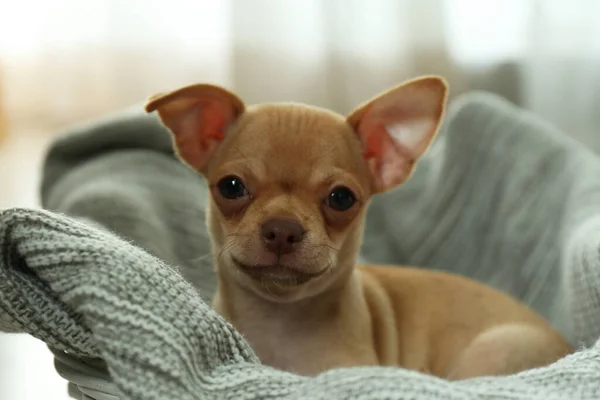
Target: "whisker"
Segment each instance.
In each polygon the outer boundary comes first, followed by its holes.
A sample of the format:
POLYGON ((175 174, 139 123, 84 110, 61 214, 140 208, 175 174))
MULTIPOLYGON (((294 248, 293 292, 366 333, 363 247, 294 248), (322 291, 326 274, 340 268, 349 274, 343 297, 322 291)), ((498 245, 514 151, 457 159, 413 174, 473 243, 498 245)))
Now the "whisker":
POLYGON ((217 262, 221 260, 225 255, 229 249, 230 249, 234 246, 240 245, 240 243, 235 239, 240 237, 253 238, 253 235, 236 232, 232 232, 224 236, 223 241, 224 243, 219 250, 219 251, 215 258, 217 262))
POLYGON ((273 295, 275 294, 271 292, 268 285, 265 280, 264 277, 261 277, 261 282, 263 286, 269 295, 273 295))
POLYGON ((339 249, 333 247, 329 245, 322 243, 324 244, 320 244, 314 245, 311 247, 318 249, 324 248, 330 250, 335 254, 337 255, 339 253, 339 249))
POLYGON ((202 255, 198 257, 193 258, 188 261, 192 262, 199 262, 211 257, 212 255, 212 253, 209 253, 202 255))
POLYGON ((250 234, 246 234, 235 232, 233 232, 226 235, 225 235, 223 239, 226 240, 231 237, 252 237, 252 235, 250 234))

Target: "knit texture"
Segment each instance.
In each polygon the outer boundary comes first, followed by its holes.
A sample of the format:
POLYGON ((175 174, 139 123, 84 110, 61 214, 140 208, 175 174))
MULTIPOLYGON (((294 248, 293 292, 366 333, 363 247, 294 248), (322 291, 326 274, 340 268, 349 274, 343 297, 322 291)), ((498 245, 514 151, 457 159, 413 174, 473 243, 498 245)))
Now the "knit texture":
POLYGON ((369 212, 362 258, 377 262, 413 264, 467 275, 511 293, 543 314, 581 350, 549 366, 506 377, 481 378, 460 382, 451 382, 399 368, 354 368, 333 370, 311 379, 261 366, 243 338, 208 307, 206 301, 215 290, 215 276, 210 267, 203 209, 207 192, 201 180, 174 158, 168 135, 154 117, 131 112, 86 126, 55 142, 45 163, 42 199, 47 211, 15 209, 0 212, 0 331, 27 332, 45 341, 55 351, 57 370, 71 382, 70 392, 81 397, 81 391, 96 399, 277 399, 599 399, 600 393, 600 205, 600 160, 534 116, 488 94, 472 94, 454 102, 441 136, 419 166, 413 178, 401 188, 374 201, 369 212))

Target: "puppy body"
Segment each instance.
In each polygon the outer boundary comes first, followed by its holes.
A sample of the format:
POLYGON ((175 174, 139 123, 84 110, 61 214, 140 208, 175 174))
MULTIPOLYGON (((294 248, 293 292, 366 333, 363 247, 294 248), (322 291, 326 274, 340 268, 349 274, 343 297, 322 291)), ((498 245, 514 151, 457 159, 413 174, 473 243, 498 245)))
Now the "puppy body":
POLYGON ((397 355, 396 364, 436 375, 457 379, 483 375, 507 374, 548 364, 573 351, 564 339, 540 316, 503 293, 468 279, 447 273, 408 268, 366 266, 361 268, 367 301, 374 329, 375 345, 379 355, 390 353, 397 355))
POLYGON ((366 265, 357 267, 345 285, 323 295, 288 304, 272 302, 238 291, 224 283, 216 296, 213 306, 243 333, 264 364, 305 375, 313 375, 337 367, 364 366, 399 366, 443 377, 458 379, 482 375, 508 374, 548 364, 571 352, 571 348, 557 332, 542 318, 503 293, 461 277, 445 273, 403 267, 366 265))
POLYGON ((157 110, 163 123, 171 130, 181 159, 204 176, 212 190, 207 220, 219 282, 213 306, 244 335, 264 364, 310 376, 335 367, 378 365, 400 366, 454 379, 476 376, 506 374, 550 363, 571 351, 569 345, 539 316, 506 295, 468 279, 444 273, 408 268, 376 266, 355 266, 357 253, 362 241, 365 212, 371 197, 403 183, 410 175, 416 160, 422 155, 438 130, 447 97, 445 81, 435 77, 426 77, 403 84, 362 105, 346 117, 319 108, 295 104, 277 104, 246 107, 236 95, 211 85, 194 85, 151 99, 146 110, 157 110))

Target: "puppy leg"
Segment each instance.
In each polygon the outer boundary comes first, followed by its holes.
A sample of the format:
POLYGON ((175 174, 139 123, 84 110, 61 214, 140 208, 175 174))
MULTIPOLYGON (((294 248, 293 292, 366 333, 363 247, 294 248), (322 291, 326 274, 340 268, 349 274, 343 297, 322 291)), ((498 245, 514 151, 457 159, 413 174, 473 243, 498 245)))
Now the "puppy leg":
POLYGON ((451 365, 448 379, 458 380, 481 376, 507 375, 549 364, 563 357, 572 351, 569 345, 554 333, 535 326, 520 324, 507 324, 494 327, 478 335, 464 351, 458 356, 456 361, 451 365))

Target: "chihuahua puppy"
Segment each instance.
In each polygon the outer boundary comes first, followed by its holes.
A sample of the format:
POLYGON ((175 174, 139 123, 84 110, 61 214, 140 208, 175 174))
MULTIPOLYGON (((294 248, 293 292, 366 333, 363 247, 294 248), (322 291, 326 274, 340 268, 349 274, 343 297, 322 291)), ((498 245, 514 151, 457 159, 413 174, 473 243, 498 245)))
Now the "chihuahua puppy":
POLYGON ((217 86, 197 84, 150 98, 145 111, 156 112, 173 135, 175 147, 182 161, 204 176, 212 192, 207 217, 219 286, 212 307, 241 332, 264 364, 303 375, 314 375, 332 368, 356 366, 398 366, 452 379, 462 379, 476 376, 509 374, 551 363, 572 351, 571 347, 544 319, 505 294, 471 280, 447 273, 390 266, 354 266, 362 238, 365 213, 371 197, 394 188, 409 178, 418 158, 425 152, 439 128, 447 98, 447 85, 441 77, 427 76, 404 83, 368 101, 345 117, 324 109, 300 104, 266 104, 247 107, 237 95, 217 86))

